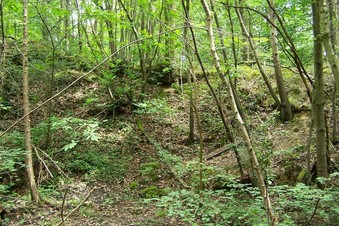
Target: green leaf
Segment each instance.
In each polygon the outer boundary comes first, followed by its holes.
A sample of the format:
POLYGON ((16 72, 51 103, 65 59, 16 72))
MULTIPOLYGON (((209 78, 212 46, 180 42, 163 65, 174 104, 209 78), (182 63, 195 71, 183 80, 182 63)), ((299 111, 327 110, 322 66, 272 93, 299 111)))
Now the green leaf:
POLYGON ((71 143, 68 144, 63 147, 63 150, 66 151, 73 149, 78 143, 76 142, 78 141, 72 140, 71 143))

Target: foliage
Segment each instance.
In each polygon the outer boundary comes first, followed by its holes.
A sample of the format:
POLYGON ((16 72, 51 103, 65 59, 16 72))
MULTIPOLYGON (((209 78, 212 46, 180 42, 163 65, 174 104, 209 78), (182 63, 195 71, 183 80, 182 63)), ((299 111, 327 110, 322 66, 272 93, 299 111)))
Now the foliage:
MULTIPOLYGON (((157 207, 164 208, 168 216, 175 216, 192 225, 267 225, 267 218, 259 195, 259 191, 255 188, 243 186, 235 181, 228 181, 228 190, 203 190, 200 194, 193 191, 185 190, 174 191, 158 199, 157 207)), ((270 190, 273 195, 273 200, 276 211, 279 215, 280 225, 303 225, 311 218, 314 211, 315 211, 312 221, 319 225, 333 225, 338 219, 338 190, 330 190, 324 191, 301 184, 299 184, 293 187, 285 186, 279 186, 271 187, 270 190), (320 200, 318 206, 315 206, 318 199, 320 200)))
POLYGON ((156 186, 152 186, 148 187, 142 190, 141 191, 140 193, 142 197, 147 198, 153 198, 160 197, 165 195, 169 192, 168 189, 159 188, 156 186))
POLYGON ((100 180, 110 181, 111 180, 121 180, 127 172, 127 166, 129 161, 129 157, 124 156, 113 147, 106 143, 100 144, 99 142, 102 138, 99 131, 99 122, 96 120, 85 120, 70 117, 61 119, 53 118, 52 123, 52 129, 55 138, 57 133, 59 134, 58 138, 54 139, 55 145, 62 146, 63 154, 62 153, 63 163, 63 168, 67 171, 78 174, 88 174, 89 178, 96 178, 100 180), (72 161, 67 161, 68 159, 72 159, 72 161))
MULTIPOLYGON (((98 133, 99 127, 99 121, 91 119, 87 120, 71 117, 67 117, 63 118, 51 117, 51 130, 54 135, 54 144, 58 146, 63 145, 62 150, 66 151, 71 150, 77 145, 82 142, 99 142, 101 138, 99 131, 98 133)), ((41 131, 41 132, 45 131, 44 127, 47 126, 46 123, 41 123, 41 127, 37 127, 37 129, 32 131, 41 131)))
POLYGON ((141 165, 140 170, 143 177, 147 177, 148 178, 152 181, 156 180, 157 179, 159 174, 160 174, 159 170, 161 167, 159 163, 155 161, 151 162, 149 162, 141 165))
POLYGON ((24 171, 25 167, 24 159, 25 153, 23 146, 23 135, 19 132, 15 131, 8 134, 1 139, 0 140, 0 183, 1 181, 0 189, 0 194, 5 194, 10 192, 12 187, 18 186, 22 183, 21 178, 22 171, 24 171))
POLYGON ((260 200, 251 200, 252 202, 248 200, 242 200, 236 199, 236 192, 214 191, 203 191, 199 194, 188 190, 181 190, 179 191, 174 191, 160 199, 157 205, 166 209, 168 216, 177 216, 183 221, 192 225, 227 225, 231 224, 238 225, 249 225, 265 223, 265 212, 261 207, 260 200), (233 208, 237 206, 242 206, 242 208, 233 208))
POLYGON ((150 99, 152 100, 147 100, 143 102, 139 103, 138 103, 135 105, 139 108, 135 110, 136 113, 141 114, 169 114, 173 113, 173 109, 170 107, 165 99, 150 99))

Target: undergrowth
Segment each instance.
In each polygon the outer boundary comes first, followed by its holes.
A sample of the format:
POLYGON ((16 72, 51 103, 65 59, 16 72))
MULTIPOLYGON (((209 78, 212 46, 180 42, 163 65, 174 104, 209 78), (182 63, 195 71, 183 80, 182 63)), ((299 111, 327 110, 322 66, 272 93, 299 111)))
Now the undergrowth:
MULTIPOLYGON (((147 202, 156 200, 157 206, 163 210, 167 216, 176 217, 191 225, 268 225, 268 221, 261 197, 258 189, 240 184, 234 179, 230 184, 230 179, 226 190, 206 190, 198 192, 185 189, 174 191, 157 199, 146 199, 147 202)), ((336 225, 338 221, 339 208, 338 204, 339 198, 339 190, 332 188, 322 190, 302 184, 298 184, 295 186, 275 186, 269 188, 272 198, 274 208, 279 217, 279 225, 336 225)))

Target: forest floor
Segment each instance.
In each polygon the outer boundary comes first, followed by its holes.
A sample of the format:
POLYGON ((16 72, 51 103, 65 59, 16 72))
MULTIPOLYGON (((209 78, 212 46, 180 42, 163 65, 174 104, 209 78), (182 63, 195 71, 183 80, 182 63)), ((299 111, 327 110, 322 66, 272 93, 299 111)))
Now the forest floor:
MULTIPOLYGON (((84 105, 87 93, 99 92, 98 84, 83 82, 66 94, 59 98, 55 104, 58 108, 55 114, 64 115, 64 111, 73 111, 76 117, 87 118, 95 116, 101 120, 99 132, 102 138, 98 143, 79 143, 77 151, 88 149, 93 146, 104 146, 97 153, 96 159, 105 154, 104 148, 110 147, 118 151, 117 155, 120 160, 128 159, 120 165, 112 162, 111 168, 119 174, 124 174, 118 179, 106 180, 105 175, 97 176, 95 171, 87 172, 83 175, 73 175, 68 179, 52 179, 48 174, 43 166, 38 166, 40 182, 47 185, 41 191, 45 204, 41 206, 32 205, 23 190, 21 198, 14 198, 11 208, 6 210, 7 225, 58 225, 63 217, 66 225, 192 225, 183 222, 176 217, 167 217, 163 210, 157 205, 153 198, 159 196, 168 189, 173 190, 185 187, 186 183, 193 184, 188 172, 183 178, 184 182, 174 172, 175 165, 167 164, 171 160, 163 161, 159 148, 181 158, 184 164, 197 159, 199 147, 198 137, 196 135, 194 144, 187 145, 189 117, 188 113, 189 105, 187 96, 181 93, 180 88, 158 88, 152 91, 154 97, 147 102, 148 106, 137 114, 130 109, 113 117, 99 107, 92 105, 84 105)), ((275 176, 270 183, 279 184, 295 184, 300 173, 306 167, 304 147, 308 139, 310 116, 310 110, 298 110, 291 122, 283 123, 277 119, 277 110, 270 107, 266 96, 260 96, 260 91, 256 90, 259 85, 254 82, 245 84, 239 83, 240 89, 245 100, 244 105, 249 112, 247 120, 256 150, 265 167, 270 166, 270 174, 275 176)), ((199 91, 199 104, 198 108, 201 113, 203 131, 204 151, 205 156, 227 144, 219 118, 208 90, 204 88, 199 91)), ((207 166, 219 167, 223 169, 225 174, 238 175, 236 159, 232 152, 227 151, 205 162, 207 166)), ((233 129, 240 152, 248 169, 248 159, 237 130, 233 129)), ((212 182, 206 185, 211 189, 216 185, 212 182)), ((236 126, 230 115, 226 114, 232 124, 236 126)), ((104 94, 98 93, 98 98, 104 94)), ((303 99, 298 101, 303 104, 303 99)))

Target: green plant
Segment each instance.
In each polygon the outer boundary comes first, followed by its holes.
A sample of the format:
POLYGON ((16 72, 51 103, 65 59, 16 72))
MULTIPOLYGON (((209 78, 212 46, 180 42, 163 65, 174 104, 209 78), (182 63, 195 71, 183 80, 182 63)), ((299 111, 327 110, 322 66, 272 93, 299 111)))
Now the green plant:
POLYGON ((142 190, 141 191, 140 193, 142 197, 147 198, 155 198, 160 197, 167 194, 170 191, 167 189, 159 188, 156 186, 152 186, 148 187, 142 190))
POLYGON ((160 167, 161 169, 160 163, 153 161, 154 162, 149 162, 141 165, 141 170, 140 170, 143 177, 145 177, 149 178, 149 180, 153 181, 157 179, 160 172, 159 171, 160 167))
POLYGON ((13 186, 17 186, 22 183, 22 176, 21 172, 25 170, 25 165, 24 160, 25 152, 23 148, 23 134, 14 130, 13 132, 6 134, 0 141, 0 194, 8 194, 13 186))
POLYGON ((97 145, 84 147, 80 145, 81 146, 77 147, 81 149, 70 153, 65 154, 64 159, 63 167, 65 171, 71 172, 75 174, 86 174, 88 179, 92 178, 97 180, 106 181, 121 181, 127 173, 130 157, 124 156, 118 151, 107 146, 102 145, 99 149, 97 145), (70 158, 73 161, 69 161, 70 158))
POLYGON ((130 189, 133 190, 137 189, 139 187, 139 183, 135 181, 132 181, 129 186, 130 189))
POLYGON ((149 100, 139 103, 138 103, 135 105, 139 108, 138 109, 134 111, 139 114, 155 114, 159 113, 168 114, 172 114, 173 112, 172 108, 169 106, 165 99, 151 99, 153 100, 149 100))
POLYGON ((219 190, 213 191, 209 190, 205 190, 198 193, 193 191, 185 190, 174 191, 158 199, 157 207, 162 207, 168 216, 173 216, 178 217, 183 221, 195 225, 264 225, 268 223, 265 217, 265 212, 262 206, 261 200, 257 189, 250 188, 239 185, 236 181, 229 181, 229 186, 232 187, 231 183, 233 183, 235 189, 227 190, 219 190), (241 209, 236 207, 241 206, 241 209))

